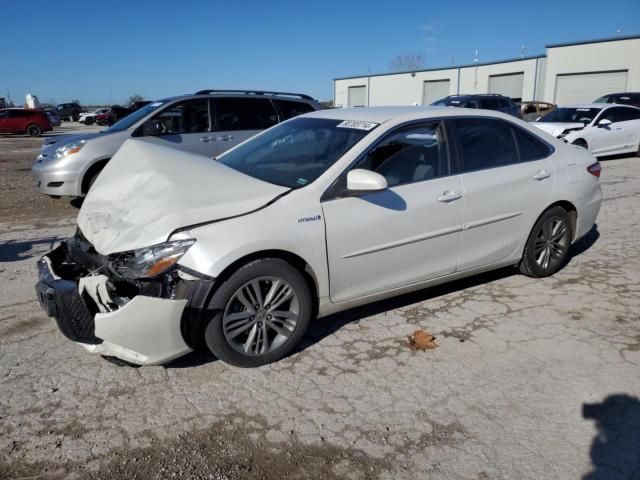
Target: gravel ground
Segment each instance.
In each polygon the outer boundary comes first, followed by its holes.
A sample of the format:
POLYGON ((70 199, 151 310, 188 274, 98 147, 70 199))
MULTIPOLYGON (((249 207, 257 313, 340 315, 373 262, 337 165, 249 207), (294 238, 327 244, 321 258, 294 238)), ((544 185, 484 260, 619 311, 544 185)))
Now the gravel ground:
POLYGON ((66 340, 39 308, 32 289, 36 279, 35 260, 58 240, 72 234, 75 209, 66 200, 53 201, 32 195, 27 171, 39 142, 28 139, 0 137, 0 478, 144 478, 279 479, 283 478, 422 479, 640 479, 640 159, 634 157, 605 160, 602 181, 605 200, 596 228, 574 247, 571 263, 551 279, 532 280, 506 269, 315 321, 301 349, 282 362, 257 369, 235 369, 204 354, 192 354, 167 366, 135 368, 113 364, 66 340), (437 335, 438 349, 416 352, 407 346, 407 335, 420 327, 437 335))

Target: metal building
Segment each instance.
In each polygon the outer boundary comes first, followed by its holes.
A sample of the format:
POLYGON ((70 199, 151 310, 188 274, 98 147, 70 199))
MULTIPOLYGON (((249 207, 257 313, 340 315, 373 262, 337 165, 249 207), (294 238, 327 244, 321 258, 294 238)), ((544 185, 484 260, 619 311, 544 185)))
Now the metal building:
POLYGON ((338 78, 334 79, 334 105, 338 107, 357 106, 412 105, 418 104, 427 105, 448 95, 478 93, 499 93, 518 101, 536 100, 562 104, 590 102, 607 93, 630 91, 640 91, 640 35, 579 42, 546 45, 546 54, 486 63, 479 63, 398 73, 390 73, 338 78))

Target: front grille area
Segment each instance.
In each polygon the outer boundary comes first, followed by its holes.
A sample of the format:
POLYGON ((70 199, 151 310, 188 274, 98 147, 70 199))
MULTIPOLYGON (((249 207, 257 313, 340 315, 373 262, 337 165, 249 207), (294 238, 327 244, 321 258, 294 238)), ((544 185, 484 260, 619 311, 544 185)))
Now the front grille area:
POLYGON ((68 285, 55 288, 55 299, 57 314, 55 318, 61 332, 72 341, 89 344, 99 344, 103 341, 95 336, 95 325, 93 316, 89 311, 85 303, 78 293, 76 284, 68 281, 61 281, 68 285))

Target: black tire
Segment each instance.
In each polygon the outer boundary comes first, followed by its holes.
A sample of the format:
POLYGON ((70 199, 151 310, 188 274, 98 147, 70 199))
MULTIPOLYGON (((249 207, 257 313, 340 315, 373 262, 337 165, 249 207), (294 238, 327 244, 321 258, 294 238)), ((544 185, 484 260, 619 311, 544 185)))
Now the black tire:
MULTIPOLYGON (((269 258, 253 261, 241 267, 219 286, 209 302, 207 311, 214 312, 204 331, 206 345, 215 356, 226 363, 243 368, 256 367, 277 361, 288 355, 301 341, 310 323, 313 307, 310 289, 303 275, 288 263, 281 259, 269 258), (242 343, 244 336, 248 337, 261 326, 260 317, 264 323, 264 332, 269 332, 266 317, 270 310, 256 310, 255 316, 241 322, 251 328, 244 328, 243 333, 236 336, 238 340, 234 342, 228 339, 224 331, 224 314, 238 301, 236 295, 252 281, 262 282, 267 286, 263 293, 264 301, 268 300, 268 283, 270 278, 284 281, 286 285, 292 289, 295 299, 286 300, 282 305, 296 301, 297 313, 297 320, 286 338, 279 337, 275 330, 270 330, 272 338, 266 333, 272 347, 279 339, 281 343, 271 351, 250 354, 239 352, 237 344, 242 343), (235 348, 231 343, 237 343, 235 348)), ((231 330, 227 322, 227 333, 231 330)), ((248 310, 239 312, 247 314, 248 310)))
POLYGON ((561 207, 555 206, 545 211, 540 217, 534 226, 527 241, 519 267, 519 271, 524 275, 535 278, 542 278, 552 275, 561 269, 567 262, 573 236, 571 222, 567 211, 561 207), (558 232, 553 233, 559 223, 558 232))
POLYGON ((92 117, 87 117, 86 119, 85 117, 84 124, 87 125, 92 125, 94 122, 94 118, 92 117))
POLYGON ((80 115, 81 114, 77 111, 73 111, 71 116, 73 121, 76 122, 78 122, 80 115))
POLYGON ((42 133, 42 129, 39 125, 35 124, 30 124, 32 125, 28 125, 25 131, 26 134, 31 137, 39 137, 42 133))
POLYGON ((588 150, 588 146, 587 142, 583 139, 576 139, 573 143, 572 141, 572 145, 575 145, 584 148, 588 150))

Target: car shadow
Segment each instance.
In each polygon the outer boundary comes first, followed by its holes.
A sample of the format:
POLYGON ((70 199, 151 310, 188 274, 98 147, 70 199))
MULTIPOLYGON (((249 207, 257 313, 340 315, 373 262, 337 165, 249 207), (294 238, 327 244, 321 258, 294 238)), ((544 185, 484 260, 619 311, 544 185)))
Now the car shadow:
POLYGON ((40 253, 32 251, 36 245, 43 245, 47 244, 51 250, 54 244, 63 237, 51 236, 35 240, 18 241, 12 240, 6 241, 0 244, 0 263, 21 261, 31 258, 40 253))
POLYGON ((582 415, 585 420, 594 420, 598 432, 592 442, 590 451, 592 470, 584 476, 583 480, 640 479, 640 399, 627 394, 615 394, 608 396, 602 403, 588 404, 583 404, 582 415))
POLYGON ((600 235, 597 224, 594 224, 589 232, 584 236, 573 244, 569 254, 570 256, 569 262, 573 258, 578 256, 582 254, 591 248, 599 239, 600 235))

